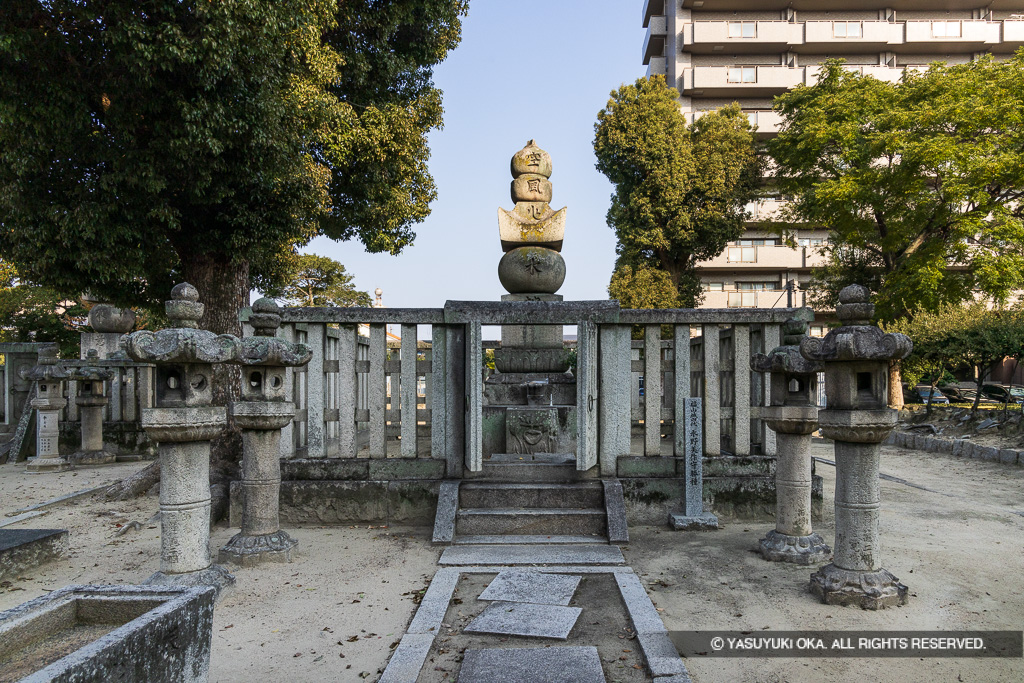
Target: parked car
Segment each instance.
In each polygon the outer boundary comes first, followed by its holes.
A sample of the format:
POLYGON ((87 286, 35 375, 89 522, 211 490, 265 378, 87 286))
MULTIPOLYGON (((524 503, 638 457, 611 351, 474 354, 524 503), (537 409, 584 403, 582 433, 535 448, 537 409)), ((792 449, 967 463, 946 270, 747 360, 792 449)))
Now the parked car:
POLYGON ((1024 390, 1020 390, 1016 387, 1008 387, 1004 385, 990 384, 984 384, 982 387, 982 395, 1001 403, 1009 402, 1010 403, 1024 403, 1024 390))
POLYGON ((916 402, 928 404, 930 395, 932 405, 945 404, 949 405, 950 401, 938 388, 933 389, 928 385, 917 385, 914 389, 918 397, 916 402))
MULTIPOLYGON (((976 389, 971 389, 952 386, 946 386, 941 389, 947 397, 954 403, 962 403, 973 404, 977 395, 976 389)), ((984 404, 997 403, 994 399, 989 398, 983 394, 979 403, 984 404)))

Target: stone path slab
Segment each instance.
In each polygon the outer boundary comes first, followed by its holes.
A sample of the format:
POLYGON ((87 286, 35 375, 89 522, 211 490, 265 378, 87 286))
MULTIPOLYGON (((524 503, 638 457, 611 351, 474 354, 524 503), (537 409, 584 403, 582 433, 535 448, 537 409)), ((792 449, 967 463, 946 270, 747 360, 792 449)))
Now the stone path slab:
POLYGON ((499 601, 490 604, 472 621, 463 630, 467 633, 478 633, 500 635, 513 635, 566 640, 582 611, 582 608, 499 601))
POLYGON ((439 561, 439 565, 543 565, 548 564, 571 565, 603 565, 624 564, 624 558, 618 546, 594 545, 502 546, 452 546, 444 550, 439 561))
POLYGON ((500 572, 478 598, 481 600, 517 602, 567 606, 576 590, 582 577, 521 571, 500 572))
POLYGON ((458 679, 459 683, 602 683, 606 681, 596 647, 580 647, 520 648, 472 650, 466 651, 458 679))

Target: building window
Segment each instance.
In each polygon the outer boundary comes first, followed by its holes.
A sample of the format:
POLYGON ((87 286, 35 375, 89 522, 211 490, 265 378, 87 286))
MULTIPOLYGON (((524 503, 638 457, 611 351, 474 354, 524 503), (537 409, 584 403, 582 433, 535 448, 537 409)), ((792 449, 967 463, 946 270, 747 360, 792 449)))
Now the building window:
POLYGON ((829 327, 822 325, 815 325, 810 325, 808 335, 814 337, 824 337, 828 333, 829 327))
POLYGON ((756 248, 752 246, 731 246, 727 248, 727 262, 735 263, 740 262, 752 263, 756 262, 756 248))
POLYGON ((824 243, 824 238, 799 238, 798 242, 800 247, 821 247, 824 243))
POLYGON ((756 38, 756 22, 750 21, 745 21, 743 22, 730 22, 729 25, 728 38, 756 38))
POLYGON ((762 281, 758 282, 753 281, 749 282, 736 282, 736 289, 742 291, 781 291, 781 287, 780 282, 774 281, 762 281))
POLYGON ((758 238, 756 239, 741 239, 736 242, 740 246, 778 246, 779 242, 778 238, 758 238))
POLYGON ((756 67, 748 66, 742 67, 728 67, 728 82, 733 83, 757 83, 756 74, 757 74, 756 67))
POLYGON ((729 308, 752 308, 757 306, 757 295, 756 291, 737 291, 728 293, 728 302, 727 304, 729 308))
POLYGON ((858 21, 838 21, 833 23, 834 38, 860 38, 863 36, 862 23, 858 21))
POLYGON ((701 284, 701 288, 705 291, 723 291, 724 287, 722 282, 706 282, 701 284))
POLYGON ((932 21, 932 38, 961 38, 961 23, 958 21, 932 21))

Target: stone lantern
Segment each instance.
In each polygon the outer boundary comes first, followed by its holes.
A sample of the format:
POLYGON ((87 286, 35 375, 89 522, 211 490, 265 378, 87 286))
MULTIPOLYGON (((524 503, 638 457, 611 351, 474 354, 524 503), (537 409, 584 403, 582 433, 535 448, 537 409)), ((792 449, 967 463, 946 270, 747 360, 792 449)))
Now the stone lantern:
MULTIPOLYGON (((68 378, 78 382, 78 393, 75 400, 80 412, 81 430, 81 448, 68 458, 76 464, 103 464, 116 462, 116 453, 104 448, 103 437, 103 409, 110 402, 105 390, 106 384, 112 378, 114 373, 110 368, 94 366, 84 366, 71 369, 68 378)), ((89 349, 87 360, 98 360, 98 352, 94 349, 89 349)))
POLYGON ((223 568, 212 564, 209 547, 211 506, 209 478, 210 440, 223 430, 227 422, 225 406, 212 406, 212 364, 234 361, 239 355, 240 339, 230 335, 217 335, 197 327, 205 306, 198 302, 198 291, 187 282, 173 287, 170 300, 165 303, 166 314, 174 327, 157 331, 139 331, 123 337, 124 348, 131 360, 155 364, 156 368, 156 407, 142 410, 142 426, 150 437, 159 444, 160 467, 161 553, 160 570, 147 580, 148 584, 211 585, 221 588, 234 582, 234 577, 223 568))
POLYGON ((253 303, 250 320, 256 335, 243 339, 238 363, 242 365, 242 386, 241 399, 233 404, 232 413, 235 423, 242 431, 243 449, 242 474, 243 508, 241 530, 220 551, 218 560, 249 567, 264 561, 291 561, 291 550, 299 543, 279 527, 279 499, 281 475, 279 453, 281 429, 291 421, 295 413, 294 404, 286 399, 285 383, 286 368, 306 365, 312 357, 312 351, 303 344, 292 344, 274 336, 281 322, 280 309, 273 299, 262 298, 253 303))
POLYGON ((817 374, 825 367, 820 363, 801 357, 799 344, 806 334, 806 322, 790 318, 783 326, 783 344, 766 354, 757 354, 751 358, 751 370, 770 374, 770 406, 761 411, 764 422, 777 434, 776 499, 776 526, 758 543, 762 556, 769 561, 781 561, 804 565, 816 564, 827 559, 832 552, 820 535, 812 531, 811 516, 811 434, 818 428, 817 389, 817 374))
POLYGON ((804 338, 799 347, 805 359, 824 363, 827 407, 817 413, 821 434, 835 441, 836 478, 835 491, 835 544, 833 561, 811 576, 810 589, 827 604, 857 605, 870 610, 905 604, 908 588, 881 566, 879 539, 880 490, 879 485, 880 444, 896 426, 899 412, 888 408, 888 374, 890 361, 906 358, 913 348, 910 339, 901 334, 887 334, 869 323, 875 312, 866 287, 851 284, 840 292, 837 315, 843 326, 832 330, 824 339, 804 338))
POLYGON ((56 344, 48 344, 38 349, 38 360, 36 365, 23 375, 25 379, 36 384, 36 397, 31 400, 30 405, 37 410, 36 437, 36 457, 28 462, 27 471, 35 473, 66 471, 72 467, 68 460, 59 454, 59 429, 60 411, 66 407, 67 400, 64 396, 64 387, 69 375, 57 358, 58 348, 56 344))

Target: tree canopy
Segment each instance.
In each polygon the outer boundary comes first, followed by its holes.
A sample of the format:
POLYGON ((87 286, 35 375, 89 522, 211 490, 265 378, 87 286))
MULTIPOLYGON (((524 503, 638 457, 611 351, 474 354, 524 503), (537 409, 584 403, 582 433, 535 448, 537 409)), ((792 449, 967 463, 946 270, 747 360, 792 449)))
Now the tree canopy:
POLYGON ((760 166, 749 121, 736 104, 703 115, 689 126, 678 105, 678 91, 667 87, 662 75, 619 87, 596 118, 594 144, 598 168, 615 186, 606 222, 616 232, 618 257, 611 287, 621 297, 625 282, 643 283, 646 293, 639 296, 644 300, 670 306, 694 306, 701 300, 700 281, 693 267, 700 261, 715 257, 743 231, 744 205, 753 198, 760 175, 760 166), (664 272, 675 291, 675 297, 665 294, 664 278, 651 274, 649 270, 664 272))
POLYGON ((366 292, 357 290, 352 283, 353 276, 347 273, 342 264, 330 258, 314 254, 299 254, 294 257, 286 282, 282 288, 268 292, 269 296, 280 299, 287 306, 317 306, 349 307, 356 306, 369 307, 372 303, 370 295, 366 292))
POLYGON ((812 281, 814 305, 832 308, 842 287, 855 281, 868 285, 875 293, 876 313, 880 320, 895 320, 920 308, 928 311, 969 300, 977 290, 1000 303, 1024 284, 1024 131, 1024 54, 1001 63, 986 57, 961 65, 935 65, 920 73, 908 70, 900 83, 883 82, 847 69, 840 59, 826 62, 815 86, 800 86, 775 100, 784 122, 777 137, 769 142, 769 151, 776 165, 775 182, 793 200, 787 220, 827 227, 831 236, 824 250, 829 262, 812 281))
POLYGON ((432 84, 432 68, 458 43, 467 0, 368 0, 165 2, 122 0, 102 2, 5 0, 0 6, 0 230, 0 257, 13 262, 25 278, 70 296, 86 290, 117 305, 152 306, 164 300, 173 281, 187 279, 197 286, 208 308, 202 324, 218 332, 237 332, 237 308, 246 303, 250 285, 265 289, 280 284, 294 250, 319 234, 340 240, 358 238, 368 250, 397 253, 414 239, 413 226, 427 215, 436 191, 428 171, 426 133, 442 124, 440 93, 432 84))
POLYGON ((79 354, 80 332, 86 321, 87 310, 76 300, 69 300, 48 288, 35 285, 20 278, 15 268, 9 262, 0 260, 0 342, 32 342, 53 341, 59 345, 61 357, 77 358, 79 354))

